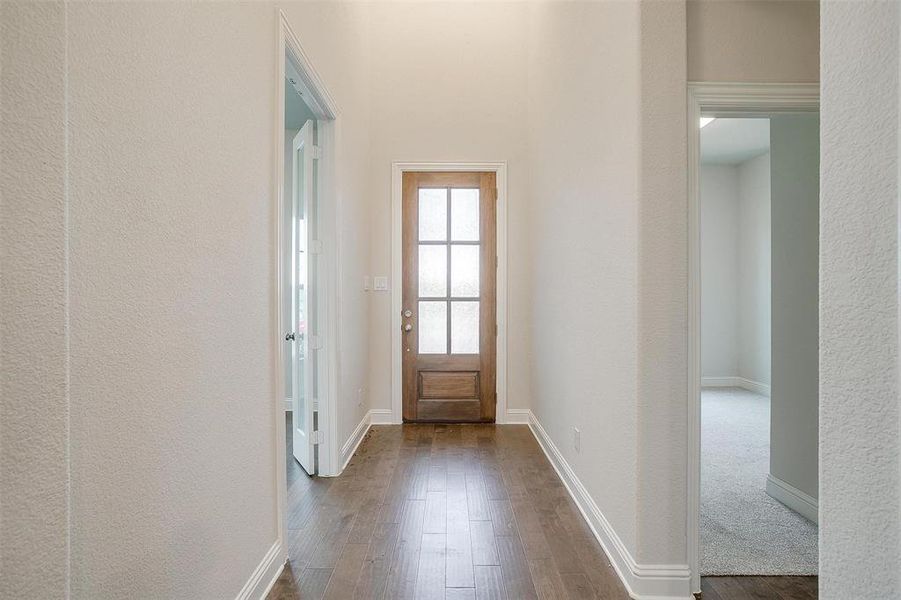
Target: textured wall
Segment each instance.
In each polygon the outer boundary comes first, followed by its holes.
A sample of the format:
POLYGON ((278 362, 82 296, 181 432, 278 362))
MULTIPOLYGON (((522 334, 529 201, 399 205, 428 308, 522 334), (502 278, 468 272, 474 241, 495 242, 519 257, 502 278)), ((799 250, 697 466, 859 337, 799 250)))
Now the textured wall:
POLYGON ((818 307, 819 193, 819 116, 815 115, 775 115, 770 119, 771 155, 772 331, 772 375, 770 413, 770 474, 816 498, 818 459, 817 453, 818 403, 818 307))
POLYGON ((739 371, 739 267, 740 211, 738 169, 732 165, 702 165, 700 170, 701 270, 701 377, 736 377, 739 371))
POLYGON ((770 189, 769 154, 764 154, 735 165, 702 165, 700 173, 701 229, 701 361, 702 377, 740 377, 766 385, 770 383, 770 189))
POLYGON ((739 336, 741 342, 739 349, 739 376, 769 386, 771 378, 771 246, 770 157, 768 153, 741 163, 738 167, 739 193, 740 200, 739 215, 740 224, 739 245, 739 336))
POLYGON ((532 410, 630 551, 636 551, 636 512, 637 440, 635 399, 636 359, 636 195, 638 140, 638 10, 628 3, 537 3, 529 9, 529 113, 538 117, 529 120, 530 179, 530 227, 533 313, 532 410), (576 453, 571 439, 573 426, 581 428, 581 453, 576 453))
POLYGON ((274 437, 275 305, 273 163, 274 60, 275 14, 270 6, 247 4, 69 4, 69 200, 71 345, 72 587, 73 598, 205 598, 235 596, 276 538, 275 453, 284 447, 274 437))
POLYGON ((898 367, 899 322, 898 318, 899 86, 899 4, 884 2, 849 2, 829 0, 823 3, 823 22, 821 126, 820 365, 820 595, 824 600, 901 598, 901 444, 898 367))
POLYGON ((65 186, 65 105, 63 96, 65 60, 65 19, 63 3, 1 2, 0 9, 0 197, 0 360, 3 366, 0 381, 0 598, 65 599, 67 590, 68 499, 67 346, 68 339, 66 254, 67 250, 65 186))
MULTIPOLYGON (((277 538, 275 464, 284 442, 274 439, 275 408, 275 263, 274 130, 276 10, 269 3, 1 3, 2 24, 2 275, 0 328, 3 361, 0 478, 0 595, 21 598, 65 598, 67 585, 73 598, 233 598, 277 538)), ((360 11, 328 3, 303 3, 292 17, 342 112, 337 141, 342 214, 338 214, 338 280, 340 445, 368 409, 357 397, 367 377, 368 309, 358 283, 368 264, 368 114, 360 11)))
POLYGON ((819 82, 819 2, 815 0, 687 0, 688 79, 692 81, 785 82, 819 82))
POLYGON ((687 486, 687 430, 686 403, 687 393, 688 237, 686 83, 686 3, 669 0, 642 0, 640 7, 640 116, 637 251, 638 264, 637 315, 638 388, 637 393, 638 425, 638 562, 645 564, 683 564, 687 563, 686 541, 687 486))
MULTIPOLYGON (((372 11, 372 139, 379 141, 371 146, 372 257, 371 266, 373 274, 391 274, 391 162, 396 161, 483 162, 507 161, 508 165, 508 288, 507 297, 508 337, 508 406, 526 408, 530 406, 529 339, 529 242, 526 230, 528 184, 526 88, 527 66, 526 3, 493 2, 483 3, 448 2, 383 3, 372 11)), ((391 408, 391 294, 372 294, 372 334, 369 347, 373 407, 391 408)))

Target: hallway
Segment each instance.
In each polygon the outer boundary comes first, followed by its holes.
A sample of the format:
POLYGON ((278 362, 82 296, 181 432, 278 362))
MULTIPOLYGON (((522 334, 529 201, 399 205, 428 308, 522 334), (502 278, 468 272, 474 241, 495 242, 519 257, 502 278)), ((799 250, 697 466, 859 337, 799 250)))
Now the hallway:
POLYGON ((483 599, 573 598, 626 599, 628 594, 527 426, 437 425, 373 426, 341 477, 332 479, 308 478, 291 458, 288 462, 288 536, 290 563, 270 593, 269 600, 374 598, 483 599))

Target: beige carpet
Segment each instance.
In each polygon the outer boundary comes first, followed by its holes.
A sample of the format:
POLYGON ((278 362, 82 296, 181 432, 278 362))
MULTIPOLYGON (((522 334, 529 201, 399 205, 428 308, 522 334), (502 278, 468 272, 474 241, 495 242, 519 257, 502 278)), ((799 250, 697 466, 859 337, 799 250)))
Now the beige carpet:
POLYGON ((766 494, 765 483, 769 468, 769 398, 737 388, 705 388, 702 393, 702 420, 701 515, 700 524, 701 552, 700 571, 702 575, 816 575, 818 571, 817 526, 766 494))

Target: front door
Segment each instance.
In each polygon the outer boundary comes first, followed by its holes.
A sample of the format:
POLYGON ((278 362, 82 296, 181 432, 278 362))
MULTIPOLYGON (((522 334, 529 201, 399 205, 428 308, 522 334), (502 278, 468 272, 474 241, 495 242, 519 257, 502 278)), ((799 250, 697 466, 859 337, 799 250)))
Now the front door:
POLYGON ((404 172, 403 177, 403 300, 402 312, 403 421, 492 422, 495 418, 496 396, 496 211, 497 193, 495 172, 404 172))

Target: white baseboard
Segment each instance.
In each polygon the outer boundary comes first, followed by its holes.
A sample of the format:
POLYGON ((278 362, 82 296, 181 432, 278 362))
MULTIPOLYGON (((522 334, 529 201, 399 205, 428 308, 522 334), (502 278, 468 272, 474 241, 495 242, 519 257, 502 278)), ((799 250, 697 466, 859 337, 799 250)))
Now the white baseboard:
POLYGON ((529 424, 531 412, 530 409, 514 408, 508 408, 506 412, 506 417, 505 424, 529 424))
POLYGON ((738 378, 739 382, 738 386, 746 390, 760 394, 769 397, 771 388, 766 384, 744 378, 738 378))
POLYGON ((639 565, 635 560, 568 463, 535 416, 529 411, 530 428, 570 495, 574 500, 609 559, 631 597, 638 600, 692 600, 694 597, 690 590, 690 572, 687 565, 639 565))
POLYGON ((284 569, 287 557, 280 540, 276 540, 236 597, 236 600, 264 600, 284 569))
POLYGON ((738 377, 726 376, 722 377, 701 377, 701 388, 714 387, 740 387, 738 377))
POLYGON ((766 489, 767 494, 792 510, 798 513, 814 523, 818 523, 818 500, 812 497, 781 479, 770 474, 767 474, 766 489))
POLYGON ((341 448, 341 471, 342 473, 358 448, 365 436, 371 425, 394 424, 393 413, 391 409, 372 409, 365 414, 363 418, 345 442, 341 448))
POLYGON ((759 382, 736 376, 730 376, 726 377, 703 377, 701 380, 701 388, 736 387, 740 388, 769 397, 770 395, 770 386, 759 382))
POLYGON ((395 422, 392 409, 372 409, 370 412, 370 416, 371 424, 375 425, 388 424, 395 424, 395 422))
POLYGON ((337 476, 344 470, 365 436, 371 425, 371 411, 367 411, 360 422, 342 446, 340 459, 341 461, 341 468, 337 476))

